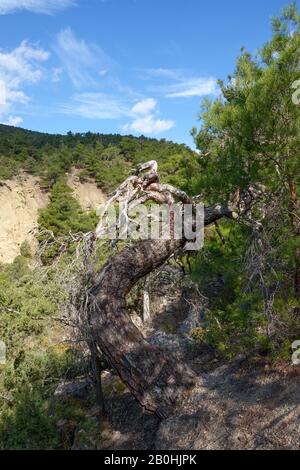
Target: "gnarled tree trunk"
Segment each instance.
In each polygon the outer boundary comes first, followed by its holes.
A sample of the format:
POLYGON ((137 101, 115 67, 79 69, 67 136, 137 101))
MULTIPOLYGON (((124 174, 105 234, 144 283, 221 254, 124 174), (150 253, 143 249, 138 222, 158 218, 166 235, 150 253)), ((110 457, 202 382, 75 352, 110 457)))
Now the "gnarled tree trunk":
MULTIPOLYGON (((149 344, 131 320, 126 308, 126 297, 137 281, 156 269, 164 263, 168 258, 185 244, 184 240, 149 240, 138 242, 132 246, 124 248, 120 253, 113 257, 103 269, 94 287, 91 291, 90 318, 93 337, 100 350, 105 354, 123 381, 146 411, 156 413, 159 417, 163 417, 169 408, 178 398, 182 397, 185 391, 196 383, 198 379, 188 365, 178 361, 155 346, 149 344)), ((218 208, 206 211, 205 223, 209 224, 228 213, 226 209, 218 208)))
MULTIPOLYGON (((111 258, 102 270, 89 294, 90 301, 89 308, 90 324, 94 342, 100 350, 104 353, 123 381, 145 410, 162 418, 168 414, 168 410, 177 399, 182 398, 187 390, 196 384, 199 379, 187 364, 180 362, 157 347, 149 344, 131 320, 127 310, 126 297, 138 280, 146 276, 164 263, 176 252, 184 247, 186 243, 185 239, 176 240, 171 238, 170 240, 150 240, 140 241, 126 247, 120 252, 111 258)), ((144 202, 149 199, 161 202, 170 201, 170 195, 176 197, 183 203, 194 203, 185 193, 167 185, 159 185, 156 162, 149 162, 148 166, 144 164, 141 170, 150 167, 152 171, 142 178, 130 177, 120 188, 119 194, 130 185, 133 193, 137 194, 136 186, 142 187, 142 196, 136 200, 144 202)), ((205 209, 205 225, 211 224, 223 217, 234 217, 233 210, 226 206, 218 205, 214 207, 205 209)), ((116 200, 115 196, 112 201, 116 200)))

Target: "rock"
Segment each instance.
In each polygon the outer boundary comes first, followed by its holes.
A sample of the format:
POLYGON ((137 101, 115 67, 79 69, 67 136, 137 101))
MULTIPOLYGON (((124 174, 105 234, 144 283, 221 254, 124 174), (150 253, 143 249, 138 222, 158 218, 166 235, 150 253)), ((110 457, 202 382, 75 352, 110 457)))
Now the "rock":
POLYGON ((101 435, 99 427, 99 423, 96 417, 92 417, 87 421, 85 423, 85 428, 77 427, 74 433, 74 438, 73 443, 70 450, 97 450, 101 448, 101 435))
POLYGON ((60 441, 63 446, 67 445, 68 448, 73 439, 76 429, 77 423, 73 420, 64 419, 60 419, 56 424, 59 433, 60 441))
POLYGON ((77 381, 62 381, 57 387, 54 393, 54 400, 61 400, 65 401, 74 398, 80 400, 86 400, 93 387, 92 381, 88 379, 84 379, 77 381))
POLYGON ((102 371, 102 388, 105 399, 115 395, 118 396, 122 394, 126 389, 126 387, 119 377, 116 375, 108 371, 104 371, 103 373, 102 371))
POLYGON ((193 340, 186 338, 180 337, 177 335, 166 333, 162 331, 157 331, 152 335, 147 338, 148 342, 153 345, 158 346, 165 350, 170 352, 179 360, 183 360, 186 356, 189 350, 189 347, 193 344, 193 340))
POLYGON ((37 241, 34 236, 38 221, 39 211, 47 206, 49 198, 47 194, 43 193, 37 184, 38 178, 28 175, 22 173, 20 178, 14 178, 0 186, 0 205, 1 209, 0 216, 0 263, 12 263, 16 256, 20 255, 20 247, 24 241, 28 241, 33 252, 36 253, 37 241))
POLYGON ((178 331, 179 334, 185 334, 189 335, 192 330, 200 327, 202 322, 203 322, 204 316, 204 308, 201 308, 196 310, 192 310, 187 317, 182 323, 179 328, 178 331))
POLYGON ((88 418, 96 418, 100 416, 101 416, 102 412, 101 408, 97 405, 96 405, 87 411, 86 416, 88 418))
POLYGON ((135 312, 130 315, 132 321, 139 330, 140 330, 143 334, 146 329, 142 319, 136 312, 135 312))

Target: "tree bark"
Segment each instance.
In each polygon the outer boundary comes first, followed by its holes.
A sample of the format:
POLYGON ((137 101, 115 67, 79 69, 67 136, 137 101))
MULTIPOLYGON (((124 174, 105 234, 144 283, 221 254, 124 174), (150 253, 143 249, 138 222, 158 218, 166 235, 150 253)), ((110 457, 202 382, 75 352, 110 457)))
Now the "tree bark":
MULTIPOLYGON (((104 267, 90 292, 90 323, 94 341, 97 346, 103 352, 133 395, 147 412, 156 414, 160 419, 168 415, 170 408, 178 399, 182 399, 189 388, 195 385, 199 379, 187 364, 180 362, 157 347, 149 344, 131 320, 127 310, 126 297, 137 281, 156 269, 178 250, 184 247, 186 240, 151 240, 141 241, 126 247, 109 261, 104 267)), ((205 210, 205 225, 212 224, 224 216, 233 217, 232 211, 227 207, 219 205, 205 210)))
POLYGON ((105 407, 102 387, 102 383, 101 374, 102 370, 101 365, 101 357, 98 352, 95 344, 90 342, 89 347, 91 354, 92 370, 93 374, 97 405, 99 408, 99 412, 98 419, 100 419, 100 414, 102 418, 105 413, 105 407))
POLYGON ((143 321, 144 323, 148 323, 149 322, 151 318, 150 307, 150 303, 149 284, 149 280, 147 276, 145 279, 143 291, 143 321))

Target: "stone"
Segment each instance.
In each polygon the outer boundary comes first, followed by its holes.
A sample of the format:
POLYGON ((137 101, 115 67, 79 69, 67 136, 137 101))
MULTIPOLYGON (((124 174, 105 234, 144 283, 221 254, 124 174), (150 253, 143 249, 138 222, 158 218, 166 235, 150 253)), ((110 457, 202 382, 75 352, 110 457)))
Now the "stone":
POLYGON ((88 395, 92 389, 93 385, 92 381, 88 379, 81 379, 83 380, 71 381, 64 381, 60 382, 56 389, 54 393, 54 400, 67 400, 73 398, 80 400, 84 400, 87 399, 88 395))

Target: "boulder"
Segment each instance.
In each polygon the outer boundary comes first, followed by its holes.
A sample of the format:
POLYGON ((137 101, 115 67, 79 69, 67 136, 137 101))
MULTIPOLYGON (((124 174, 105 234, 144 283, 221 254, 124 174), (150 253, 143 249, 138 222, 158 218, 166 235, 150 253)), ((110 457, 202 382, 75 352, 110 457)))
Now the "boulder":
POLYGON ((61 381, 57 387, 54 393, 54 400, 59 400, 66 401, 70 399, 86 400, 93 387, 93 382, 89 379, 80 379, 82 380, 70 381, 61 381))

